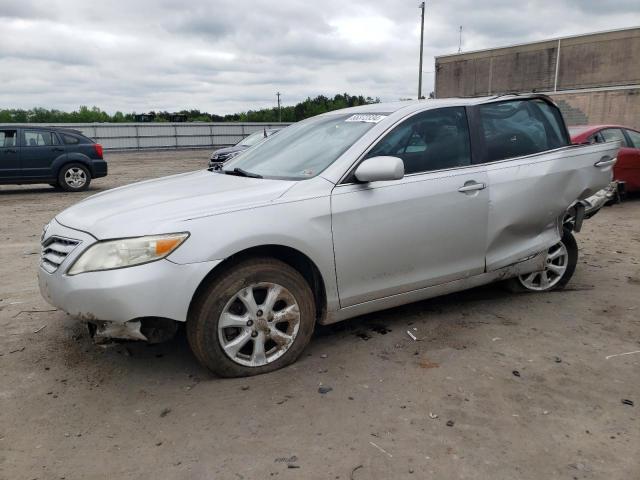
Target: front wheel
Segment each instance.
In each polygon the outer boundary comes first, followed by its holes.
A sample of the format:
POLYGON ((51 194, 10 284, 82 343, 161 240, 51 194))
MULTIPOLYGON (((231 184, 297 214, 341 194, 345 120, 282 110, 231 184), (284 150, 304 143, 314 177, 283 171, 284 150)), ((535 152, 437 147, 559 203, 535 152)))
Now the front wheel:
POLYGON ((201 293, 192 307, 187 323, 188 340, 195 355, 204 366, 223 377, 237 377, 254 375, 269 372, 283 367, 295 361, 308 343, 313 332, 315 321, 315 304, 313 294, 307 282, 298 271, 278 260, 266 258, 257 258, 244 261, 228 268, 211 282, 201 293))
POLYGON ((63 166, 60 170, 58 177, 58 184, 64 191, 75 192, 87 190, 91 181, 91 175, 88 169, 84 165, 77 163, 71 163, 63 166))
POLYGON ((546 265, 544 270, 523 275, 507 280, 506 285, 511 291, 518 292, 541 292, 554 290, 564 288, 571 278, 576 268, 578 257, 578 249, 576 241, 573 235, 570 231, 565 229, 561 241, 548 250, 546 258, 546 265))

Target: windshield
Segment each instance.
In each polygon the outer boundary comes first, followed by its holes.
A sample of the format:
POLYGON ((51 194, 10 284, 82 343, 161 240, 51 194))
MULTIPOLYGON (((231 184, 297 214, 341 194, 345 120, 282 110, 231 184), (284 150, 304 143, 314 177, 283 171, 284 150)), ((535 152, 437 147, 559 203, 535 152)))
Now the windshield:
POLYGON ((255 132, 241 140, 237 145, 240 145, 249 147, 257 144, 262 141, 265 137, 263 132, 262 130, 258 132, 255 132))
POLYGON ((316 176, 331 164, 384 116, 378 115, 362 115, 344 114, 320 116, 292 125, 281 131, 267 142, 263 142, 235 158, 226 164, 224 170, 232 172, 236 167, 247 172, 269 178, 304 179, 316 176), (373 122, 369 119, 378 116, 373 122))

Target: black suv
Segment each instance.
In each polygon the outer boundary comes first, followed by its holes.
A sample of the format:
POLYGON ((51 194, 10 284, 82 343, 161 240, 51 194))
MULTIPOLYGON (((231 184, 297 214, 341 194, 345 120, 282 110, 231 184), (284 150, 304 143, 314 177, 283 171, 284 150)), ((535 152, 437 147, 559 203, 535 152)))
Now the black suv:
POLYGON ((24 126, 0 126, 0 184, 46 183, 70 191, 81 191, 87 189, 92 179, 107 176, 107 164, 103 158, 103 147, 78 131, 62 128, 52 128, 24 126))

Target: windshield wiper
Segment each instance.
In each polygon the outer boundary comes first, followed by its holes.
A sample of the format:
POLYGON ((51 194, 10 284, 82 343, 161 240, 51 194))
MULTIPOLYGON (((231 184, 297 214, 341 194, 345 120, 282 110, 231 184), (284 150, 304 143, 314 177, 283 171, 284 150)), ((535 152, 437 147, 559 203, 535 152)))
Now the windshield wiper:
POLYGON ((252 178, 263 178, 263 176, 255 173, 244 170, 240 168, 237 167, 232 170, 223 170, 224 174, 234 175, 252 178))

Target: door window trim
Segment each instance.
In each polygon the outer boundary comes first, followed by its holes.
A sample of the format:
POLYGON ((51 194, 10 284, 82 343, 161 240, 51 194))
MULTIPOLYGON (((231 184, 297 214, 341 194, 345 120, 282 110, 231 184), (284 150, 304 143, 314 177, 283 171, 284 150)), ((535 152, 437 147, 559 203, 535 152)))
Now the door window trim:
POLYGON ((461 105, 453 105, 449 106, 444 106, 436 108, 429 108, 416 111, 398 120, 391 125, 374 140, 358 157, 336 184, 336 187, 344 185, 358 185, 362 182, 352 181, 355 171, 360 164, 364 161, 367 154, 388 134, 394 129, 415 116, 426 112, 439 110, 447 108, 464 108, 469 134, 469 143, 471 162, 469 165, 424 171, 404 175, 403 179, 397 180, 399 182, 406 178, 438 172, 442 172, 450 170, 458 170, 466 168, 474 167, 478 165, 474 160, 475 155, 474 152, 472 136, 472 126, 469 119, 469 106, 461 105))

